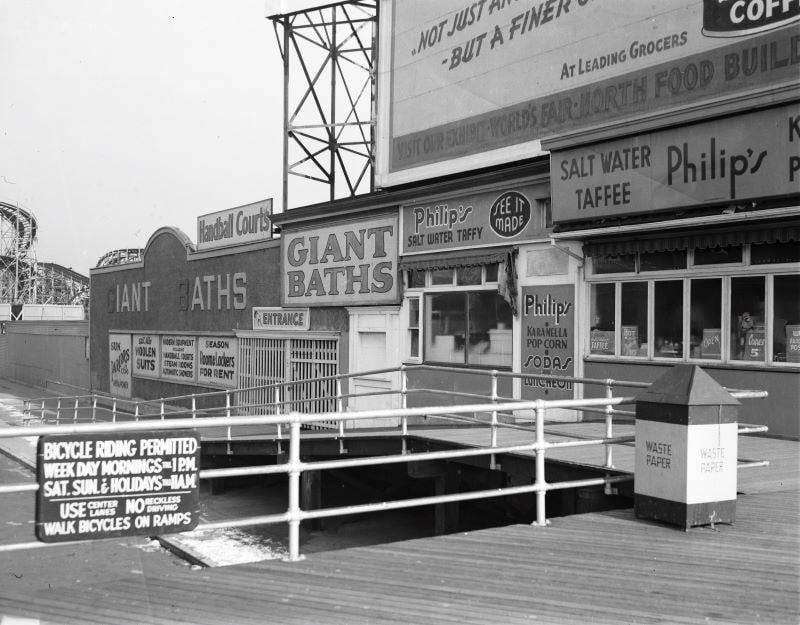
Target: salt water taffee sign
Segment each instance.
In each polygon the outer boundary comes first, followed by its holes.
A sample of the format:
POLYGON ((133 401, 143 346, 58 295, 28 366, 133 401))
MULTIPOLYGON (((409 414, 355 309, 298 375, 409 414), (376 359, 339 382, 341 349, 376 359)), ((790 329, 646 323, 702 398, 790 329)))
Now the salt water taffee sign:
POLYGON ((548 233, 546 214, 547 203, 543 200, 537 200, 537 190, 529 185, 462 196, 436 198, 402 207, 402 254, 456 248, 462 248, 524 240, 543 237, 548 233))
POLYGON ((251 204, 204 215, 197 218, 197 250, 202 251, 246 243, 268 240, 272 239, 272 198, 251 204))
POLYGON ((771 109, 680 128, 662 131, 552 154, 551 183, 556 222, 655 211, 714 202, 738 202, 751 199, 792 194, 800 190, 800 103, 771 109))
MULTIPOLYGON (((537 374, 551 376, 572 377, 574 373, 575 326, 574 321, 574 287, 570 285, 523 287, 521 300, 522 326, 522 374, 537 374)), ((573 399, 573 382, 551 378, 532 378, 523 378, 522 399, 573 399)))
POLYGON ((37 450, 37 480, 39 484, 36 506, 36 536, 42 542, 58 542, 86 539, 170 533, 194 529, 199 520, 199 496, 200 438, 194 430, 178 430, 169 432, 148 432, 105 434, 51 435, 40 437, 37 450))
POLYGON ((383 217, 323 226, 308 230, 284 233, 281 238, 284 273, 282 302, 284 306, 317 306, 397 303, 399 299, 397 276, 398 244, 398 225, 396 217, 383 217))

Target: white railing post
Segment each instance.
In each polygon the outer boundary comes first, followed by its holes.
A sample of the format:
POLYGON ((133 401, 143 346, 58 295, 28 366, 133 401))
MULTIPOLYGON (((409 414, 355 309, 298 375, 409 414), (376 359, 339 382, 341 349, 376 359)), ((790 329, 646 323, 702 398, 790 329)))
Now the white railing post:
MULTIPOLYGON (((340 415, 344 413, 341 379, 336 379, 337 411, 340 415)), ((344 419, 340 418, 338 423, 339 437, 339 454, 346 454, 347 450, 344 446, 344 419)))
POLYGON ((56 417, 56 423, 60 423, 60 418, 61 402, 61 398, 59 398, 57 402, 56 417))
POLYGON ((93 393, 92 398, 92 422, 94 423, 96 422, 97 402, 97 395, 93 393))
POLYGON ((165 420, 165 403, 163 399, 161 399, 160 402, 160 416, 161 420, 165 420))
POLYGON ((196 397, 194 393, 191 396, 191 406, 192 418, 195 419, 196 417, 196 397))
MULTIPOLYGON (((491 414, 491 447, 493 448, 497 447, 498 429, 498 420, 497 411, 493 410, 491 414)), ((498 390, 498 385, 497 370, 491 370, 491 403, 496 404, 498 397, 497 388, 498 390)), ((491 454, 490 459, 490 470, 500 470, 500 465, 496 463, 496 458, 495 454, 491 454)))
POLYGON ((42 423, 44 423, 45 415, 45 402, 44 398, 41 402, 41 416, 40 416, 42 423))
POLYGON ((537 520, 532 524, 536 526, 544 526, 548 525, 546 517, 545 496, 546 498, 545 463, 544 421, 546 409, 543 400, 537 400, 536 415, 536 473, 535 477, 536 495, 536 510, 537 520))
MULTIPOLYGON (((278 421, 277 426, 277 434, 276 451, 278 455, 282 454, 282 423, 278 421)), ((283 409, 281 401, 280 387, 275 387, 275 398, 276 414, 283 414, 283 409)))
MULTIPOLYGON (((231 417, 231 396, 230 391, 225 390, 225 405, 226 417, 229 418, 231 417)), ((227 440, 229 444, 231 440, 231 427, 229 424, 227 427, 227 440)))
POLYGON ((138 421, 140 416, 140 403, 138 399, 135 403, 134 418, 135 421, 138 421))
MULTIPOLYGON (((613 414, 614 410, 613 405, 610 403, 605 406, 605 437, 610 439, 613 435, 613 414)), ((605 469, 613 469, 613 450, 611 444, 605 444, 605 469)), ((605 379, 605 397, 609 400, 613 399, 613 388, 614 380, 610 379, 605 379)), ((604 486, 604 493, 607 495, 616 495, 618 492, 617 488, 613 487, 610 483, 606 482, 604 486)), ((606 477, 610 476, 607 472, 606 477)))
POLYGON ((289 523, 289 561, 296 561, 300 559, 299 549, 300 509, 300 481, 301 477, 300 456, 300 421, 295 414, 290 423, 289 476, 289 491, 288 495, 289 505, 288 513, 289 523))
POLYGON ((118 399, 114 398, 112 404, 112 422, 116 423, 117 411, 117 400, 118 399))
POLYGON ((74 410, 73 423, 77 423, 78 419, 78 412, 79 400, 77 397, 75 400, 74 406, 74 410))
MULTIPOLYGON (((401 365, 400 369, 401 379, 401 406, 404 411, 407 406, 407 378, 405 365, 401 365)), ((407 446, 408 424, 408 420, 407 416, 404 412, 401 419, 402 433, 402 445, 401 452, 404 456, 408 451, 407 446)))

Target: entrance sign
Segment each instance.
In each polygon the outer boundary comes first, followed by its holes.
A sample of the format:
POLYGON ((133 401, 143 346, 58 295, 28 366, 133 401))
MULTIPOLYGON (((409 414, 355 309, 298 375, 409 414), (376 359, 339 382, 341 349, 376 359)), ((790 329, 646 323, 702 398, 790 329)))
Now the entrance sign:
POLYGON ((253 330, 308 330, 310 327, 310 312, 308 308, 298 308, 264 307, 253 307, 253 330))
POLYGON ((119 397, 132 398, 131 341, 131 334, 109 334, 109 391, 111 395, 119 397))
MULTIPOLYGON (((521 305, 522 319, 522 362, 521 373, 526 374, 541 374, 568 377, 574 376, 575 327, 574 302, 574 287, 570 285, 523 287, 521 305)), ((573 399, 573 382, 535 378, 522 378, 522 399, 573 399)))
POLYGON ((40 438, 37 451, 37 480, 39 484, 36 507, 36 535, 41 542, 59 542, 75 540, 169 533, 193 529, 199 523, 199 491, 200 439, 195 430, 179 430, 170 432, 149 432, 72 435, 48 435, 40 438))
POLYGON ((208 337, 202 336, 197 339, 199 343, 198 354, 198 383, 207 384, 229 388, 235 388, 237 383, 238 340, 233 337, 208 337))

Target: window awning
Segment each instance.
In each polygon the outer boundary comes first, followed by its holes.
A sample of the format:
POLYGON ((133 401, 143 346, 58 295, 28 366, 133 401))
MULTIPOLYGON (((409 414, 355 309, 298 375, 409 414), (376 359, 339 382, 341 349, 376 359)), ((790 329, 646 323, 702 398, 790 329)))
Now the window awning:
POLYGON ((703 249, 745 244, 784 243, 792 241, 800 241, 800 224, 786 224, 736 230, 726 230, 689 233, 678 233, 673 236, 641 237, 634 238, 630 235, 624 239, 619 238, 591 241, 584 247, 587 256, 614 256, 646 252, 676 251, 690 249, 703 249))
POLYGON ((399 266, 401 270, 426 270, 445 269, 458 267, 479 266, 499 263, 505 261, 512 248, 507 246, 500 248, 485 248, 473 250, 463 250, 456 252, 442 252, 409 256, 400 259, 399 266))

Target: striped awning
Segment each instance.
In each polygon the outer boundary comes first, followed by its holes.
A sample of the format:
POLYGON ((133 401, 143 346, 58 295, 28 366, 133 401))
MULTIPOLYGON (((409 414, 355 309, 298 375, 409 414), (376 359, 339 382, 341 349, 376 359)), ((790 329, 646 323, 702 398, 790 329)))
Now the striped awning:
POLYGON ((506 261, 507 256, 512 249, 510 246, 500 248, 485 248, 473 250, 463 250, 455 252, 443 252, 417 255, 400 258, 399 265, 401 270, 431 270, 461 267, 489 265, 506 261))
POLYGON ((658 236, 636 237, 629 235, 625 238, 602 239, 591 241, 585 246, 585 253, 589 256, 614 256, 646 252, 676 251, 690 249, 704 249, 746 244, 785 243, 792 241, 800 241, 800 224, 791 224, 733 230, 726 230, 678 233, 673 236, 658 236))

